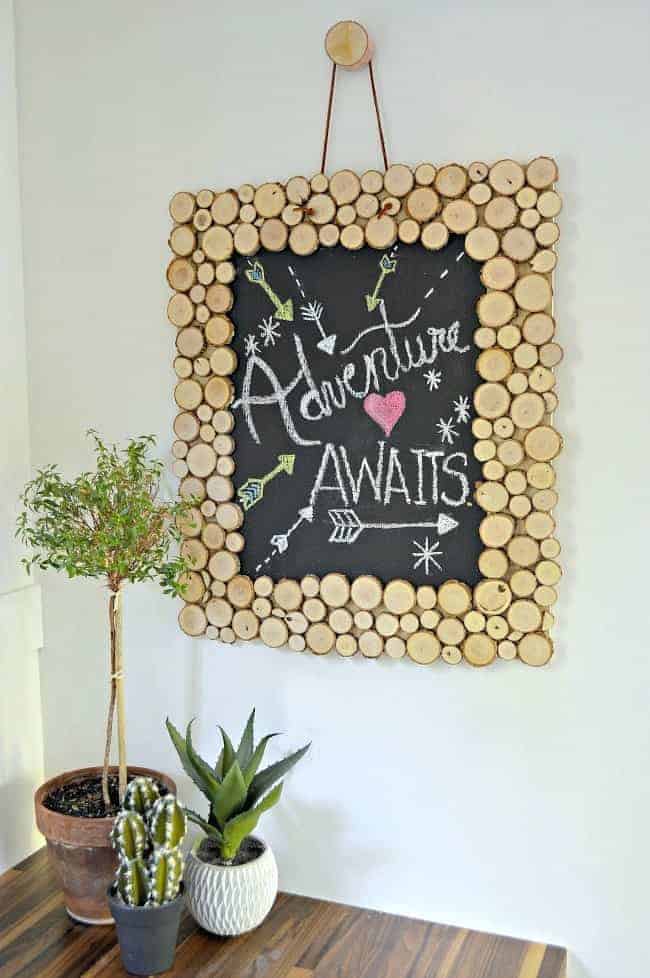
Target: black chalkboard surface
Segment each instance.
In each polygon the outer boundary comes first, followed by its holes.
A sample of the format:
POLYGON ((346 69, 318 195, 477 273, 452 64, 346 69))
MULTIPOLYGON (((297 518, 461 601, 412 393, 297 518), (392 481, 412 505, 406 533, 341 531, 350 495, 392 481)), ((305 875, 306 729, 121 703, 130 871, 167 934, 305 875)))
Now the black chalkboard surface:
POLYGON ((353 253, 341 247, 322 248, 309 257, 267 252, 237 260, 233 346, 238 356, 235 387, 236 488, 245 513, 242 573, 255 577, 265 573, 275 579, 339 571, 347 575, 372 574, 385 581, 395 578, 436 585, 452 577, 474 585, 480 578, 476 563, 481 549, 478 528, 482 514, 471 497, 482 471, 473 456, 472 397, 476 386, 475 305, 482 291, 478 265, 463 253, 463 238, 455 237, 439 252, 429 252, 420 245, 397 245, 383 254, 367 247, 353 253))

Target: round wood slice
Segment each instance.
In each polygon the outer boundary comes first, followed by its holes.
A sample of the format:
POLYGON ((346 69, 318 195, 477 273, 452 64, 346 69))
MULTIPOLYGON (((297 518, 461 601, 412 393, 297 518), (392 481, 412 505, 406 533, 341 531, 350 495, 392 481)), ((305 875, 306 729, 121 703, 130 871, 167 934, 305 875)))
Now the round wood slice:
POLYGON ((233 349, 229 346, 222 346, 214 350, 210 358, 210 368, 215 375, 222 376, 228 376, 235 372, 237 365, 237 356, 233 349))
POLYGON ((310 195, 310 185, 304 176, 297 176, 291 178, 287 183, 285 189, 287 198, 292 204, 302 205, 307 201, 310 195))
POLYGON ((172 230, 169 240, 170 247, 175 254, 182 257, 186 257, 190 255, 194 252, 196 244, 196 236, 194 230, 188 225, 182 224, 172 230))
POLYGON ((258 635, 260 624, 259 620, 252 610, 248 609, 243 609, 235 612, 232 623, 232 627, 237 637, 243 640, 250 640, 254 638, 258 635))
POLYGON ((410 168, 403 164, 394 164, 389 166, 384 176, 384 186, 387 192, 391 195, 400 198, 404 197, 412 190, 414 183, 414 177, 410 168))
POLYGON ((482 541, 486 547, 495 548, 499 548, 505 545, 510 539, 514 532, 514 520, 506 514, 502 513, 495 513, 487 516, 482 520, 479 529, 479 534, 482 541))
POLYGON ((421 228, 417 221, 408 218, 401 221, 398 225, 398 237, 401 242, 407 244, 412 244, 418 241, 421 233, 421 228))
MULTIPOLYGON (((534 428, 527 433, 524 443, 525 450, 529 457, 539 462, 546 462, 551 460, 557 456, 561 450, 562 446, 562 441, 560 436, 556 430, 547 425, 541 425, 534 428)), ((538 488, 544 488, 542 485, 538 488)))
POLYGON ((167 315, 170 322, 177 327, 184 327, 189 325, 194 319, 194 305, 187 295, 179 292, 173 295, 170 299, 167 306, 167 315))
POLYGON ((252 224, 247 224, 241 223, 236 229, 234 235, 234 246, 237 253, 246 256, 252 256, 258 252, 260 244, 260 238, 258 229, 252 224))
POLYGON ((370 612, 363 610, 359 610, 353 615, 355 627, 364 631, 372 627, 374 620, 370 612))
POLYGON ((531 666, 543 666, 549 661, 553 653, 553 646, 551 640, 544 634, 538 632, 528 634, 523 637, 519 643, 518 648, 518 654, 522 661, 531 666))
POLYGON ((190 378, 193 372, 193 366, 192 361, 184 357, 176 357, 173 362, 174 371, 179 378, 184 379, 190 378))
POLYGON ((381 603, 383 595, 383 590, 381 582, 377 578, 367 575, 362 575, 353 581, 351 587, 351 597, 353 602, 359 609, 366 610, 371 610, 376 607, 381 603))
POLYGON ((535 492, 533 496, 533 504, 536 509, 541 511, 548 512, 552 510, 557 504, 558 496, 554 489, 543 489, 535 492))
POLYGON ((518 209, 511 197, 497 196, 491 199, 486 205, 483 214, 483 218, 486 224, 496 230, 504 230, 515 225, 518 214, 518 209))
POLYGON ((375 630, 369 630, 362 633, 357 639, 359 649, 364 656, 368 658, 377 658, 382 654, 384 646, 384 640, 375 630))
POLYGON ((528 429, 536 427, 541 421, 545 412, 545 404, 543 398, 535 392, 528 391, 513 398, 510 408, 510 415, 515 426, 519 428, 528 429))
POLYGON ((516 439, 507 439, 498 445, 497 450, 498 459, 506 466, 510 468, 518 465, 522 462, 524 455, 524 451, 521 442, 516 439))
POLYGON ((336 637, 334 632, 326 622, 318 622, 310 626, 307 631, 305 637, 307 647, 314 653, 320 655, 329 653, 335 645, 336 637))
POLYGON ((534 272, 542 274, 546 274, 553 271, 557 263, 557 256, 553 251, 546 249, 541 249, 531 260, 531 267, 534 272))
MULTIPOLYGON (((342 170, 335 173, 331 178, 329 184, 329 191, 336 204, 340 206, 346 204, 354 203, 361 191, 361 184, 357 175, 350 170, 342 170)), ((323 223, 327 223, 331 219, 330 215, 323 223)))
POLYGON ((443 645, 458 645, 462 641, 466 634, 466 630, 462 622, 455 618, 443 618, 439 623, 436 630, 436 634, 438 638, 443 645))
POLYGON ((402 615, 410 611, 415 607, 416 601, 416 593, 415 589, 411 583, 407 581, 398 579, 394 579, 387 584, 384 590, 383 597, 383 602, 388 611, 396 615, 402 615))
POLYGON ((462 649, 465 659, 472 665, 476 667, 481 667, 489 665, 496 658, 497 647, 495 642, 489 635, 482 633, 468 635, 463 642, 462 649))
POLYGON ((260 627, 260 636, 263 642, 268 646, 274 648, 279 648, 287 643, 289 635, 287 625, 283 619, 271 616, 262 621, 260 627))
POLYGON ((526 171, 526 176, 528 184, 537 190, 541 190, 551 185, 557 180, 558 174, 557 166, 554 160, 547 157, 537 157, 528 164, 526 171))
POLYGON ((272 579, 268 576, 264 575, 257 578, 253 582, 255 593, 262 597, 269 597, 273 592, 274 585, 272 579))
POLYGON ((507 507, 509 499, 509 495, 502 483, 486 481, 479 486, 475 493, 475 499, 477 503, 484 511, 492 513, 500 512, 507 507))
POLYGON ((336 650, 342 657, 351 657, 357 652, 358 646, 356 637, 353 635, 348 633, 337 635, 335 644, 336 650))
POLYGON ((183 499, 188 500, 201 500, 205 498, 205 486, 202 480, 189 476, 183 480, 180 486, 180 494, 183 499))
POLYGON ((387 638, 396 634, 399 629, 399 618, 389 612, 381 612, 376 616, 375 623, 375 628, 378 634, 384 638, 387 638))
POLYGON ((487 164, 481 161, 473 161, 468 168, 468 176, 473 183, 477 183, 483 181, 487 178, 489 170, 487 164))
POLYGON ((384 216, 371 218, 366 225, 365 230, 366 243, 376 249, 385 249, 390 247, 395 241, 397 237, 397 225, 394 219, 388 215, 382 215, 384 216))
POLYGON ((216 282, 211 285, 207 290, 205 300, 208 307, 213 313, 222 314, 228 312, 232 307, 234 300, 233 291, 226 285, 216 282))
POLYGON ((318 247, 318 233, 312 224, 306 222, 302 222, 291 229, 289 236, 289 246, 292 251, 299 255, 308 255, 313 253, 318 247))
POLYGON ((226 191, 216 196, 211 206, 211 216, 215 224, 224 226, 228 226, 236 221, 239 213, 240 203, 236 195, 233 191, 226 191))
POLYGON ((475 206, 471 201, 464 199, 459 199, 448 202, 443 209, 442 215, 442 219, 444 223, 451 232, 457 234, 465 234, 477 224, 478 214, 475 206))
POLYGON ((420 612, 419 621, 422 628, 428 631, 434 630, 439 622, 441 617, 440 613, 438 611, 431 609, 420 612))
POLYGON ((199 571, 206 567, 209 555, 207 549, 199 539, 193 538, 189 538, 184 540, 181 546, 181 554, 193 570, 199 571))
POLYGON ((169 211, 170 215, 175 222, 179 224, 185 223, 191 220, 195 209, 196 204, 194 196, 188 192, 178 192, 172 198, 169 205, 169 211))
POLYGON ((483 577, 490 579, 500 579, 504 577, 508 568, 508 560, 505 554, 499 549, 488 548, 482 551, 478 561, 478 566, 483 577))
POLYGON ((476 441, 473 449, 476 459, 481 462, 485 462, 491 460, 496 453, 497 448, 495 443, 488 439, 476 441))
POLYGON ((254 590, 252 581, 248 576, 242 575, 236 575, 227 583, 227 595, 230 602, 235 608, 247 608, 252 604, 254 597, 254 590))
POLYGON ((340 234, 339 228, 334 224, 326 224, 319 228, 318 235, 320 244, 326 247, 334 247, 339 242, 340 234))
POLYGON ((186 357, 193 358, 199 355, 202 351, 205 345, 203 331, 199 328, 195 326, 190 326, 180 330, 177 334, 176 341, 176 345, 179 353, 186 357))
POLYGON ((226 550, 222 550, 214 553, 210 558, 208 565, 209 572, 214 579, 226 582, 232 579, 240 571, 240 562, 237 556, 226 550))
POLYGON ((421 242, 423 246, 429 250, 439 250, 445 246, 449 239, 449 231, 443 222, 435 221, 428 224, 422 229, 421 236, 421 242))
POLYGON ((503 640, 508 635, 509 629, 508 623, 506 619, 499 615, 492 615, 487 618, 486 623, 486 631, 489 637, 496 641, 503 640))
POLYGON ((482 325, 494 328, 502 326, 511 320, 515 313, 515 302, 509 292, 491 291, 481 295, 476 306, 478 318, 482 325))
POLYGON ((538 194, 536 190, 529 186, 524 186, 516 193, 516 201, 519 207, 523 209, 528 209, 534 207, 538 198, 538 194))
POLYGON ((456 198, 461 196, 466 190, 468 183, 468 177, 466 171, 460 166, 456 164, 451 164, 441 168, 436 175, 434 183, 436 191, 444 197, 451 198, 456 198))
POLYGON ((514 261, 521 262, 529 261, 535 253, 537 246, 534 235, 528 230, 522 227, 512 227, 505 232, 502 238, 501 247, 504 254, 514 261))
POLYGON ((525 525, 526 533, 535 539, 540 540, 550 536, 555 532, 555 522, 552 516, 548 513, 540 511, 533 511, 526 519, 525 525))
POLYGON ((314 597, 319 595, 320 591, 320 580, 314 575, 307 575, 301 579, 300 585, 302 593, 307 597, 314 597))
POLYGON ((215 503, 211 500, 206 500, 202 502, 200 508, 202 513, 206 518, 210 519, 214 516, 216 511, 216 507, 215 503))
POLYGON ((200 602, 205 592, 205 585, 200 573, 194 571, 190 571, 182 575, 181 582, 183 589, 181 596, 186 602, 191 604, 200 602))
POLYGON ((456 646, 443 646, 441 652, 441 656, 446 663, 449 664, 456 665, 462 661, 462 651, 456 646))
MULTIPOLYGON (((241 508, 238 504, 230 502, 226 502, 217 506, 215 517, 220 526, 227 532, 232 532, 238 529, 243 523, 243 512, 241 508)), ((262 594, 261 590, 255 592, 262 594)))
POLYGON ((187 462, 189 470, 192 474, 200 478, 205 478, 213 472, 216 465, 216 454, 210 444, 203 443, 197 443, 190 448, 187 457, 187 462))
POLYGON ((430 186, 434 181, 436 173, 436 168, 430 163, 426 162, 418 165, 415 169, 414 174, 416 183, 420 186, 430 186))
POLYGON ((416 597, 417 604, 420 609, 427 610, 434 608, 437 602, 437 595, 435 590, 436 589, 429 585, 423 585, 417 588, 416 597))
POLYGON ((528 312, 538 312, 543 310, 551 303, 552 293, 550 285, 546 277, 532 273, 519 278, 514 288, 514 297, 518 306, 528 312))
POLYGON ((279 252, 285 249, 288 238, 288 230, 286 225, 278 218, 272 218, 265 221, 260 230, 260 242, 262 247, 272 252, 279 252))
POLYGON ((413 634, 419 627, 419 618, 414 612, 409 612, 400 616, 399 623, 400 630, 407 635, 413 634))
MULTIPOLYGON (((458 616, 463 614, 470 608, 472 597, 471 592, 468 586, 458 581, 451 580, 445 582, 439 587, 437 597, 439 607, 446 614, 452 616, 458 616)), ((452 641, 444 644, 456 644, 452 641)))
POLYGON ((511 260, 501 255, 497 257, 490 259, 483 265, 481 272, 481 280, 484 286, 488 289, 506 291, 511 288, 515 281, 517 276, 517 271, 515 266, 511 260))
POLYGON ((186 379, 181 381, 175 386, 174 397, 179 407, 185 410, 190 411, 196 408, 201 402, 203 398, 203 389, 201 385, 198 381, 191 379, 186 379))
POLYGON ((338 635, 349 632, 353 625, 353 617, 349 610, 345 608, 336 608, 329 613, 328 622, 333 631, 338 635))
POLYGON ((369 62, 373 52, 373 46, 366 30, 359 22, 347 20, 338 22, 328 30, 325 40, 325 49, 328 56, 334 63, 348 70, 355 70, 369 62))
POLYGON ((523 342, 518 345, 514 351, 513 356, 516 366, 523 370, 529 370, 537 363, 538 355, 536 347, 529 343, 523 342))
POLYGON ((379 208, 379 200, 374 194, 362 193, 356 201, 355 206, 356 212, 361 218, 368 219, 376 214, 379 208))
POLYGON ((327 614, 325 603, 318 598, 306 598, 302 605, 302 612, 309 622, 316 622, 324 620, 327 614))
POLYGON ((220 262, 230 258, 233 252, 233 237, 229 229, 216 225, 212 225, 203 235, 201 243, 201 247, 206 256, 216 262, 220 262))
POLYGON ((276 183, 264 183, 256 190, 254 198, 254 205, 259 215, 264 218, 272 218, 280 215, 286 203, 286 196, 282 187, 276 183))
POLYGON ((534 574, 529 569, 519 569, 512 574, 509 581, 512 592, 515 596, 520 598, 530 596, 534 591, 537 585, 537 580, 534 574))
POLYGON ((303 595, 300 586, 296 580, 283 578, 274 586, 273 596, 275 605, 285 611, 296 611, 302 606, 303 595))
POLYGON ((511 400, 509 392, 503 385, 489 382, 479 385, 474 392, 474 406, 478 415, 489 420, 493 420, 507 413, 511 400))
POLYGON ((560 233, 558 225, 552 222, 543 222, 536 228, 535 235, 536 241, 542 248, 547 249, 554 245, 560 237, 560 233))
POLYGON ((209 210, 201 208, 195 212, 192 223, 198 231, 205 231, 212 223, 212 219, 209 210))
POLYGON ((488 184, 481 183, 471 185, 468 192, 469 199, 477 206, 484 206, 492 197, 492 191, 488 184))
POLYGON ((179 438, 187 442, 194 440, 198 435, 199 425, 195 415, 189 412, 182 412, 176 416, 173 425, 174 431, 179 438))
MULTIPOLYGON (((235 267, 233 263, 229 261, 225 261, 219 263, 216 267, 216 271, 215 273, 217 281, 223 284, 229 284, 234 281, 236 274, 235 267)), ((206 282, 205 284, 210 284, 210 282, 206 282)))
POLYGON ((492 166, 489 173, 489 182, 493 189, 499 194, 510 196, 514 195, 524 186, 525 180, 525 174, 523 169, 519 164, 512 160, 501 160, 492 166))
POLYGON ((406 653, 406 642, 398 636, 392 636, 387 638, 384 644, 384 652, 392 659, 398 659, 403 658, 406 653))
POLYGON ((205 607, 205 611, 208 621, 213 625, 220 628, 228 626, 231 624, 233 616, 233 609, 228 601, 221 598, 212 598, 205 607))
POLYGON ((205 386, 204 391, 204 396, 207 403, 217 411, 228 406, 232 400, 233 394, 233 387, 231 382, 227 378, 219 377, 212 377, 205 386))
POLYGON ((437 214, 440 206, 439 198, 436 192, 429 186, 420 186, 410 192, 406 202, 406 209, 409 215, 415 220, 421 224, 428 222, 437 214))
POLYGON ((337 573, 326 574, 320 582, 320 594, 323 600, 328 607, 333 608, 343 607, 348 601, 350 597, 350 586, 348 580, 344 575, 337 573))
POLYGON ((221 346, 230 343, 234 332, 234 328, 232 322, 227 316, 221 315, 215 315, 209 319, 204 328, 205 335, 208 342, 215 346, 221 346))
POLYGON ((207 523, 203 528, 201 536, 203 544, 211 550, 219 550, 223 548, 225 540, 225 535, 223 530, 217 523, 207 523))
POLYGON ((420 664, 429 664, 436 660, 440 654, 440 643, 437 637, 432 633, 428 631, 418 631, 408 637, 406 644, 407 653, 412 660, 420 664))
POLYGON ((497 347, 493 347, 483 351, 479 356, 476 363, 476 369, 479 374, 484 380, 492 382, 497 382, 505 379, 512 371, 512 358, 508 352, 497 347))
POLYGON ((203 634, 207 626, 207 620, 205 612, 199 605, 193 604, 187 604, 179 613, 178 620, 181 628, 187 635, 196 636, 203 634))
POLYGON ((192 507, 177 518, 176 523, 177 527, 183 536, 190 538, 200 536, 203 523, 202 516, 198 508, 192 507))
POLYGON ((470 229, 465 239, 465 251, 472 258, 477 261, 486 261, 497 255, 499 248, 499 239, 495 231, 489 227, 481 226, 470 229))
MULTIPOLYGON (((207 480, 206 485, 208 496, 218 504, 224 503, 232 499, 234 495, 234 487, 231 480, 227 477, 215 474, 210 476, 207 480)), ((215 465, 216 463, 216 453, 215 455, 215 465)))
POLYGON ((315 193, 322 193, 328 190, 329 185, 329 181, 326 175, 322 173, 317 173, 311 178, 310 183, 311 190, 315 193))
POLYGON ((537 210, 533 208, 521 211, 519 219, 522 226, 528 229, 535 229, 540 222, 541 218, 537 210))
POLYGON ((188 292, 196 282, 196 270, 194 265, 186 258, 181 258, 177 257, 171 261, 167 269, 167 279, 170 287, 179 292, 188 292))
POLYGON ((541 364, 548 368, 552 368, 561 362, 563 355, 563 351, 560 345, 556 343, 546 343, 539 348, 539 357, 541 364))
POLYGON ((475 609, 471 609, 463 618, 463 623, 467 631, 473 634, 477 634, 485 630, 486 620, 485 615, 481 612, 475 609))
POLYGON ((541 626, 542 614, 537 604, 527 599, 518 599, 511 604, 507 612, 507 619, 511 628, 524 633, 534 632, 541 626))
POLYGON ((383 188, 383 176, 379 171, 373 170, 368 170, 361 177, 361 188, 365 193, 374 194, 378 194, 383 188))
POLYGON ((529 567, 537 562, 539 555, 539 546, 536 540, 527 535, 519 535, 514 537, 509 541, 507 549, 508 556, 511 562, 522 567, 529 567))
POLYGON ((511 591, 507 583, 502 580, 483 580, 474 588, 474 602, 477 608, 487 615, 493 615, 503 613, 508 607, 512 599, 511 591))

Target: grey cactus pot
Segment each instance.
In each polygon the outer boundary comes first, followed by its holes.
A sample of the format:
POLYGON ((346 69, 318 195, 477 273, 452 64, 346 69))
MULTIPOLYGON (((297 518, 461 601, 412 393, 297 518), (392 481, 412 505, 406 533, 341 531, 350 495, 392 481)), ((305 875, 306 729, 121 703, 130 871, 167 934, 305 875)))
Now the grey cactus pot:
POLYGON ((110 887, 107 894, 109 907, 115 921, 123 966, 128 973, 135 975, 155 975, 169 970, 173 966, 182 910, 184 905, 183 884, 181 891, 173 901, 156 907, 129 907, 115 895, 114 885, 110 887))

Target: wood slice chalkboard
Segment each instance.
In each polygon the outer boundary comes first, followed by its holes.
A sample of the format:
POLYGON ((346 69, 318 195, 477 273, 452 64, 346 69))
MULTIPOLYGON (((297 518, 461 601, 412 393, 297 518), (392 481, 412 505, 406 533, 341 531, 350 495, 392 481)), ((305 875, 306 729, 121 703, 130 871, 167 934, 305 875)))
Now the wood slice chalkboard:
POLYGON ((553 419, 558 404, 555 369, 562 359, 552 302, 560 205, 555 161, 540 156, 524 164, 506 158, 492 163, 395 165, 357 175, 348 169, 253 186, 176 193, 171 202, 168 320, 176 330, 173 348, 176 413, 171 455, 182 498, 193 501, 194 519, 181 523, 181 553, 189 565, 179 623, 184 632, 228 643, 248 639, 316 654, 401 659, 426 667, 435 662, 481 666, 506 659, 542 666, 553 656, 551 636, 561 570, 554 512, 557 501, 555 460, 563 445, 553 419))
POLYGON ((475 305, 481 293, 480 266, 464 253, 462 238, 453 237, 444 249, 432 253, 420 245, 398 246, 381 253, 366 247, 351 253, 339 245, 307 257, 260 251, 254 259, 238 258, 233 318, 238 366, 233 378, 237 395, 232 406, 236 427, 237 496, 246 513, 246 544, 241 559, 244 574, 295 577, 339 571, 350 576, 371 572, 385 582, 400 576, 420 585, 457 577, 472 584, 478 581, 480 509, 473 503, 473 486, 482 473, 473 453, 471 400, 476 386, 475 305))

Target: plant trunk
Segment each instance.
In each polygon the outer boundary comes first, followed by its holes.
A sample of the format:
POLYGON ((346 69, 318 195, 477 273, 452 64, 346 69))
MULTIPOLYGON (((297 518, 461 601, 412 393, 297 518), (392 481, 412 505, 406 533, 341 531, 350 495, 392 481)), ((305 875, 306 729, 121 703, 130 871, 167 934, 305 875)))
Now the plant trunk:
POLYGON ((113 609, 109 601, 109 634, 111 635, 110 648, 110 694, 106 730, 105 747, 102 774, 102 794, 105 807, 108 812, 110 805, 110 797, 108 785, 108 776, 112 739, 113 718, 115 710, 115 674, 116 670, 115 665, 115 653, 114 642, 112 641, 113 627, 113 609))
POLYGON ((102 793, 104 803, 107 809, 110 805, 110 797, 108 785, 108 776, 112 738, 113 716, 117 705, 118 752, 119 774, 119 800, 121 805, 126 788, 127 779, 123 668, 122 629, 122 593, 119 588, 112 591, 109 601, 110 669, 110 695, 102 776, 102 793))
POLYGON ((119 781, 119 803, 123 801, 127 785, 126 734, 124 692, 122 625, 122 590, 118 590, 111 595, 111 644, 114 656, 115 697, 116 701, 118 747, 119 781))

